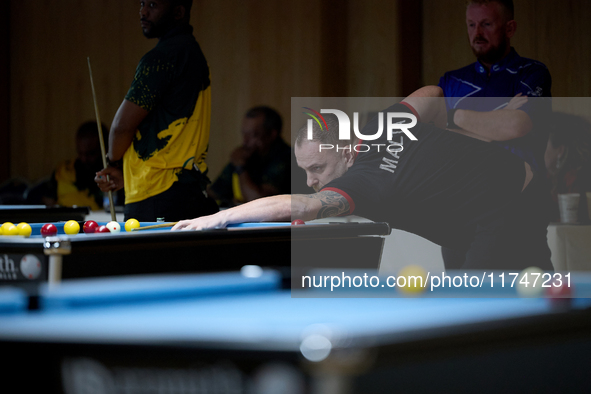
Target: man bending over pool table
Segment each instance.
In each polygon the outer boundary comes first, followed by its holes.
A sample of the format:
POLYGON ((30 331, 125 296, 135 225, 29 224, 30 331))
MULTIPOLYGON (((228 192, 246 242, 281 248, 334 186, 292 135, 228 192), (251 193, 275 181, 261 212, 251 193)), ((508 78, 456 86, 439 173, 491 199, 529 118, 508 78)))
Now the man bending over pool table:
MULTIPOLYGON (((536 210, 541 180, 522 159, 493 144, 438 127, 445 124, 445 108, 441 88, 429 86, 420 89, 399 103, 382 112, 414 113, 419 121, 410 131, 418 140, 413 141, 404 133, 393 134, 392 140, 387 140, 387 132, 372 142, 372 150, 358 153, 350 149, 320 149, 320 144, 356 145, 358 141, 339 141, 337 116, 325 116, 328 132, 313 124, 313 140, 308 140, 306 126, 297 132, 295 150, 298 166, 306 171, 308 185, 317 192, 310 195, 284 195, 265 198, 209 216, 178 222, 172 230, 220 228, 232 223, 302 219, 306 220, 354 214, 376 221, 387 221, 392 227, 414 233, 440 245, 468 249, 463 269, 521 269, 534 265, 546 270, 552 270, 548 246, 526 231, 520 231, 523 223, 542 217, 536 210)), ((374 117, 362 130, 363 135, 372 135, 378 128, 378 117, 374 117)), ((521 99, 511 102, 518 107, 524 103, 521 99)))

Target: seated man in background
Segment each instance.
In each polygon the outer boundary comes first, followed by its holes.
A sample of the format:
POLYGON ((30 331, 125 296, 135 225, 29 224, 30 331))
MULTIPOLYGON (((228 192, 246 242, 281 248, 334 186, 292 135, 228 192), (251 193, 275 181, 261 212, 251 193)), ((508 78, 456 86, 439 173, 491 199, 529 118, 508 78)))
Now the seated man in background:
MULTIPOLYGON (((400 131, 389 138, 384 132, 373 143, 374 149, 358 151, 346 147, 359 141, 338 139, 339 121, 325 114, 326 128, 312 122, 312 139, 308 138, 307 127, 301 128, 294 144, 298 165, 307 172, 307 184, 315 190, 315 194, 274 196, 258 200, 209 216, 178 222, 172 230, 218 228, 232 223, 302 219, 306 220, 354 214, 376 221, 386 221, 393 227, 414 233, 440 245, 468 248, 463 269, 522 269, 534 265, 545 270, 551 270, 550 251, 544 240, 521 229, 521 225, 537 219, 540 182, 545 179, 534 175, 529 164, 501 147, 437 127, 446 124, 442 89, 431 86, 421 89, 383 112, 414 114, 419 122, 409 130, 417 140, 400 131), (321 150, 321 145, 333 148, 321 150)), ((378 128, 377 116, 362 129, 362 135, 373 135, 378 128)))
MULTIPOLYGON (((97 125, 95 121, 89 121, 80 126, 76 134, 76 147, 77 157, 60 163, 52 174, 49 180, 42 183, 29 190, 26 201, 31 204, 58 205, 66 207, 79 206, 86 206, 93 210, 103 209, 103 193, 94 181, 95 173, 103 168, 103 164, 97 125)), ((108 128, 102 124, 103 140, 106 144, 106 137, 109 132, 108 128)))
POLYGON ((283 141, 281 136, 282 124, 281 116, 274 110, 265 106, 251 108, 245 115, 241 130, 243 141, 242 145, 234 150, 230 157, 230 161, 213 184, 208 187, 208 194, 217 201, 221 207, 233 206, 267 196, 290 193, 290 146, 283 141))

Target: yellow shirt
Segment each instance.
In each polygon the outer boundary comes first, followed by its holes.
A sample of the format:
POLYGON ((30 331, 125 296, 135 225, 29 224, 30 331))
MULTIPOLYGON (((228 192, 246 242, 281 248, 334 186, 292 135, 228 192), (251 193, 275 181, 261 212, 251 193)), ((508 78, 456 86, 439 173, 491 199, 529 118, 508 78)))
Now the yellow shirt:
POLYGON ((57 204, 66 207, 78 206, 82 207, 86 206, 93 210, 99 210, 104 207, 98 205, 94 196, 89 189, 79 190, 75 184, 76 182, 76 173, 74 164, 75 160, 67 160, 58 166, 55 172, 55 179, 57 183, 57 204))
POLYGON ((205 174, 207 170, 206 160, 209 138, 211 107, 211 92, 209 68, 202 52, 192 33, 192 27, 187 25, 173 29, 160 38, 158 44, 142 58, 137 68, 133 83, 125 98, 148 111, 148 115, 139 125, 132 143, 124 155, 123 169, 126 204, 142 201, 168 190, 178 178, 178 173, 183 169, 192 169, 194 164, 205 174))

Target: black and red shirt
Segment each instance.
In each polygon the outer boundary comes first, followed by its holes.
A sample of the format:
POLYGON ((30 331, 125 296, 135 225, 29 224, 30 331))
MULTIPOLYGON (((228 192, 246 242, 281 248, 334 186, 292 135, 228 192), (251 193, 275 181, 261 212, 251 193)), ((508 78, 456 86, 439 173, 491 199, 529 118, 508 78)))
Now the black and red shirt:
MULTIPOLYGON (((411 131, 418 140, 413 142, 405 133, 394 134, 389 142, 385 131, 380 138, 357 148, 359 152, 353 166, 342 176, 327 184, 323 191, 335 191, 348 199, 351 208, 349 214, 354 214, 376 221, 386 221, 394 228, 411 232, 444 246, 463 246, 466 241, 459 230, 478 224, 484 225, 502 213, 507 206, 519 198, 525 179, 525 168, 523 160, 498 146, 419 122, 411 131)), ((366 135, 374 134, 378 128, 378 119, 376 115, 361 131, 366 135)), ((396 104, 382 112, 412 112, 406 105, 396 104)))

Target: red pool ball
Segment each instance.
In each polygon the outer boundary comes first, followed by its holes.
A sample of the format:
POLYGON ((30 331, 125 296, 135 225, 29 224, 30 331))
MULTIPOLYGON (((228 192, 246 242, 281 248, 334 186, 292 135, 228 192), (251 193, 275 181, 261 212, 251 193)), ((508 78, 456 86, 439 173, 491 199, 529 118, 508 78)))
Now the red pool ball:
POLYGON ((102 225, 98 227, 95 232, 98 233, 110 233, 111 231, 104 225, 102 225))
POLYGON ((90 220, 88 221, 86 221, 83 226, 83 232, 87 234, 91 233, 95 233, 99 226, 98 226, 97 222, 90 220))
POLYGON ((574 290, 572 286, 568 286, 564 281, 560 286, 556 286, 552 282, 551 287, 547 288, 546 295, 551 305, 555 307, 560 307, 567 308, 570 306, 572 299, 574 290))
POLYGON ((306 223, 303 220, 299 219, 293 221, 292 220, 291 225, 303 225, 306 223))
POLYGON ((40 231, 41 235, 46 237, 47 236, 54 236, 57 234, 58 230, 56 226, 53 224, 49 223, 44 225, 43 225, 40 231))

